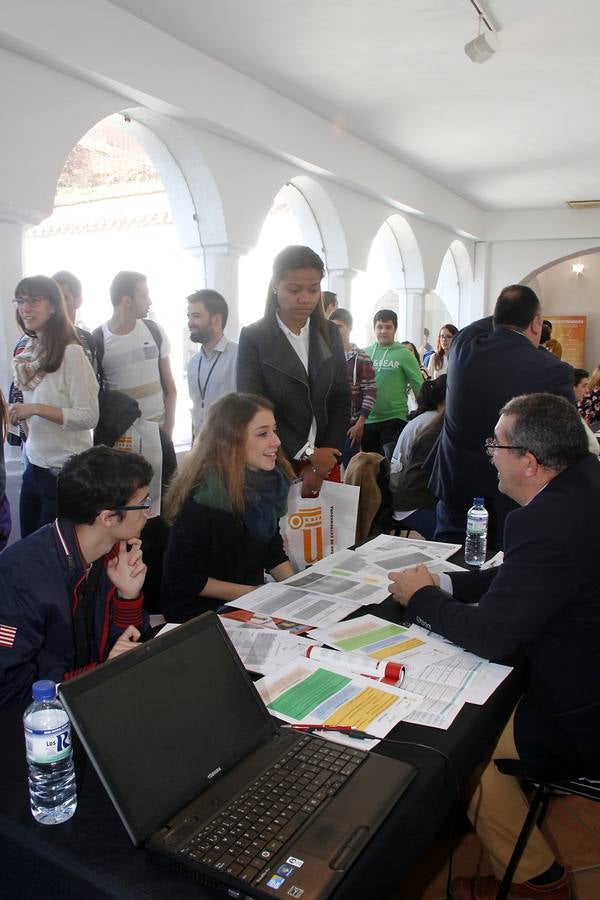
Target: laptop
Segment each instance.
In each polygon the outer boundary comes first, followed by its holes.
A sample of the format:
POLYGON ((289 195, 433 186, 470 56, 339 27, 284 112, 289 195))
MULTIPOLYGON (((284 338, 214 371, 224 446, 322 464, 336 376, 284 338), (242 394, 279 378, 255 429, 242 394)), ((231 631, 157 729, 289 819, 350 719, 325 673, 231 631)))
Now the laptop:
POLYGON ((59 687, 59 696, 134 845, 145 847, 162 862, 194 876, 197 881, 236 898, 294 897, 311 900, 328 897, 414 778, 415 768, 398 760, 352 749, 277 725, 260 698, 216 614, 209 612, 59 687))

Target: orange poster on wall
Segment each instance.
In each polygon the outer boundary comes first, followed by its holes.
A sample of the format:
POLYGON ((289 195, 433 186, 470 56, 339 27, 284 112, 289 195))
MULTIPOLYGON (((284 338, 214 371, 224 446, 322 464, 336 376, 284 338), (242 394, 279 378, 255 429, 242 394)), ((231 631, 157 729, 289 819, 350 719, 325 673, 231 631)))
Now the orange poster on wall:
POLYGON ((562 344, 562 360, 568 362, 573 366, 580 368, 584 366, 585 341, 587 316, 547 316, 553 327, 552 338, 562 344))

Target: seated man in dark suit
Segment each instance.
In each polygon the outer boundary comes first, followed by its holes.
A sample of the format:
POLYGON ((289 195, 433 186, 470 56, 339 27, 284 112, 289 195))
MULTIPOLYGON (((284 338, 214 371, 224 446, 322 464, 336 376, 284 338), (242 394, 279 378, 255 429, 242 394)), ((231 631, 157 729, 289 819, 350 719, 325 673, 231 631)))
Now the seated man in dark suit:
MULTIPOLYGON (((529 683, 491 758, 516 758, 535 771, 583 775, 597 772, 600 752, 600 585, 598 570, 600 542, 595 524, 600 503, 600 462, 588 450, 587 437, 575 407, 565 400, 545 393, 516 397, 502 409, 493 439, 485 446, 498 476, 499 489, 520 505, 506 520, 504 561, 500 568, 432 577, 424 567, 392 574, 390 590, 415 622, 488 659, 499 659, 522 649, 530 664, 529 683)), ((500 774, 492 761, 487 765, 469 807, 469 816, 490 854, 497 877, 502 877, 528 809, 517 779, 500 774)), ((544 897, 548 900, 568 900, 572 896, 566 876, 537 828, 532 834, 515 876, 510 898, 544 897)), ((487 900, 495 897, 499 882, 491 876, 474 880, 456 879, 454 900, 487 900)))
POLYGON ((536 294, 526 286, 512 285, 503 289, 496 303, 493 320, 489 317, 467 326, 453 339, 450 351, 444 426, 437 448, 430 486, 431 493, 438 498, 436 540, 463 542, 465 533, 467 511, 476 496, 484 497, 490 517, 488 548, 501 547, 504 518, 515 506, 510 499, 499 494, 494 476, 481 453, 482 443, 492 432, 502 406, 513 397, 527 393, 546 392, 563 396, 574 402, 572 367, 550 354, 538 351, 542 327, 542 310, 536 294))

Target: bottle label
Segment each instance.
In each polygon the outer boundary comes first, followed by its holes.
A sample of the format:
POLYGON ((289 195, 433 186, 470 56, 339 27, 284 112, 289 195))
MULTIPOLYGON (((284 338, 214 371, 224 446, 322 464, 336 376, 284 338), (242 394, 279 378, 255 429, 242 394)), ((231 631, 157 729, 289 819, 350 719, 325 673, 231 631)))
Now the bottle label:
POLYGON ((26 754, 29 762, 40 764, 59 762, 69 757, 71 750, 70 724, 67 719, 59 726, 47 729, 35 729, 25 725, 26 754))
POLYGON ((470 535, 474 535, 479 536, 486 535, 487 531, 487 521, 483 522, 468 522, 467 533, 470 535))

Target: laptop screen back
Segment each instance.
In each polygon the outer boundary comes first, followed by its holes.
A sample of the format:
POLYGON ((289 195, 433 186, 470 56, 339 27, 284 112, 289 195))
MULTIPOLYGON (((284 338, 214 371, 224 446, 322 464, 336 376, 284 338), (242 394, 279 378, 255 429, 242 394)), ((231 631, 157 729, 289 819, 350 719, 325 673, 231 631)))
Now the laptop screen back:
POLYGON ((204 790, 215 779, 277 730, 215 614, 210 612, 74 680, 61 684, 60 697, 134 843, 141 843, 204 790))

